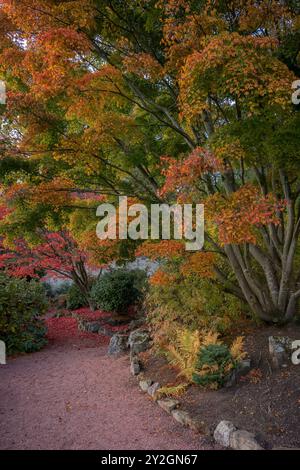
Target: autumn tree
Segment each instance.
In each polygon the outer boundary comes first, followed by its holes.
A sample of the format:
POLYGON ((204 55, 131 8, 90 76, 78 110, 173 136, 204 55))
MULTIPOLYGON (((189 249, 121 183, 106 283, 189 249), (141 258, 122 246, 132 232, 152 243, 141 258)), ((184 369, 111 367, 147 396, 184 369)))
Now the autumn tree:
MULTIPOLYGON (((299 3, 292 0, 231 1, 215 0, 182 1, 132 0, 125 2, 110 0, 59 1, 41 0, 5 0, 0 11, 1 60, 0 75, 8 84, 8 104, 3 110, 1 146, 4 185, 6 189, 15 184, 25 184, 38 193, 48 187, 56 197, 47 202, 49 210, 59 205, 60 221, 69 227, 82 205, 70 200, 66 195, 93 192, 115 201, 118 195, 124 194, 148 202, 172 201, 204 202, 206 209, 206 242, 203 256, 181 255, 183 267, 192 256, 191 265, 199 273, 211 273, 223 288, 242 299, 259 318, 272 322, 289 321, 295 316, 300 295, 299 244, 300 218, 299 155, 299 111, 291 102, 291 85, 300 75, 299 48, 299 3)), ((35 214, 39 215, 40 203, 37 198, 34 205, 35 214)), ((90 214, 90 208, 83 207, 84 214, 90 214)), ((173 251, 168 243, 167 255, 173 251)))

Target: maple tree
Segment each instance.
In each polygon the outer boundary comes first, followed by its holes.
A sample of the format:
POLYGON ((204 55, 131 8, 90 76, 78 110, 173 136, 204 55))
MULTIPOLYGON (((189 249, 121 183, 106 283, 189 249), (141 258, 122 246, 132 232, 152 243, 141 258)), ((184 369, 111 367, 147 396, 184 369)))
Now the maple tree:
POLYGON ((94 305, 90 295, 91 282, 89 275, 89 267, 87 263, 87 258, 84 252, 79 249, 74 239, 67 232, 43 232, 41 235, 41 242, 37 245, 31 246, 23 239, 19 239, 15 240, 12 246, 6 246, 5 241, 0 244, 0 269, 4 269, 10 276, 31 279, 38 278, 45 278, 48 276, 72 280, 76 285, 92 309, 94 309, 94 305))
MULTIPOLYGON (((68 229, 97 258, 98 248, 105 254, 105 247, 91 241, 96 222, 94 214, 96 203, 89 195, 103 195, 114 203, 119 195, 127 195, 145 202, 204 202, 206 209, 206 231, 205 256, 181 253, 183 275, 197 274, 212 277, 227 291, 241 298, 256 315, 267 321, 289 321, 295 316, 300 295, 299 241, 300 223, 299 203, 300 123, 299 112, 291 102, 291 85, 300 75, 299 36, 299 6, 295 0, 226 1, 220 0, 132 0, 125 2, 110 0, 57 1, 43 0, 5 0, 0 11, 0 75, 7 83, 8 99, 3 111, 0 148, 3 185, 12 206, 18 206, 11 218, 11 232, 16 238, 20 225, 32 234, 38 226, 68 229), (87 220, 84 228, 80 226, 79 220, 87 220)), ((179 256, 175 245, 171 242, 159 248, 159 256, 179 256)), ((118 257, 118 246, 113 245, 111 259, 118 257)), ((146 244, 144 252, 155 253, 156 248, 146 244)))

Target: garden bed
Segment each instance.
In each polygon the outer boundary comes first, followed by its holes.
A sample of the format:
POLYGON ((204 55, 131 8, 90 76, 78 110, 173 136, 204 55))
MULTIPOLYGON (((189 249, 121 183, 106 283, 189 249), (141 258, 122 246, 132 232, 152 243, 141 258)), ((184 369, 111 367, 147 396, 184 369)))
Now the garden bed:
MULTIPOLYGON (((268 337, 272 335, 288 336, 294 339, 300 339, 300 327, 295 325, 279 329, 274 327, 253 327, 245 336, 245 348, 251 360, 251 371, 246 376, 242 377, 236 385, 218 390, 207 390, 195 385, 190 386, 184 395, 179 398, 183 409, 189 411, 192 416, 204 422, 208 434, 212 434, 218 423, 222 420, 232 421, 238 428, 245 429, 256 434, 269 447, 300 447, 300 366, 289 364, 288 366, 277 371, 272 370, 268 349, 268 337)), ((178 371, 171 367, 163 357, 154 356, 150 351, 140 355, 143 362, 145 375, 162 386, 179 384, 184 380, 178 375, 178 371)))

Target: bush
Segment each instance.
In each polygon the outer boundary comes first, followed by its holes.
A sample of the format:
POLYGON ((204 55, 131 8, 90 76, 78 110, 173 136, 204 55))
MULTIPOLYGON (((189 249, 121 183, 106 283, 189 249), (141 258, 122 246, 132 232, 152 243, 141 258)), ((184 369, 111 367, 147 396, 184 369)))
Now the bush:
POLYGON ((5 342, 8 354, 19 352, 32 352, 41 349, 47 342, 45 337, 46 333, 46 329, 44 323, 39 317, 46 312, 47 304, 45 290, 42 284, 35 281, 28 282, 23 279, 10 278, 6 274, 0 273, 0 339, 5 342))
POLYGON ((226 377, 227 377, 231 370, 235 368, 237 364, 230 351, 227 345, 223 344, 209 344, 209 345, 202 347, 199 353, 195 366, 197 372, 193 372, 193 380, 196 384, 209 387, 216 388, 223 386, 226 377))
POLYGON ((243 337, 237 337, 230 348, 220 340, 217 333, 210 331, 202 331, 201 333, 197 330, 194 331, 174 325, 169 325, 164 322, 165 334, 160 333, 160 336, 155 338, 160 347, 160 351, 165 355, 171 365, 179 370, 179 375, 183 377, 189 383, 193 382, 204 387, 214 388, 218 388, 223 385, 226 378, 245 356, 243 349, 243 337))
POLYGON ((75 310, 84 307, 88 306, 88 302, 87 300, 76 285, 77 284, 72 284, 69 288, 67 292, 67 309, 71 310, 75 310))
POLYGON ((171 283, 158 285, 151 285, 149 292, 146 298, 146 307, 149 322, 154 331, 160 328, 161 324, 165 321, 178 324, 180 326, 194 330, 211 329, 225 335, 242 317, 242 306, 240 301, 231 295, 224 292, 217 285, 206 279, 195 276, 194 278, 178 278, 171 283))
POLYGON ((92 289, 91 294, 98 308, 108 311, 123 313, 127 310, 129 306, 135 303, 142 298, 142 293, 146 283, 146 274, 143 276, 140 270, 129 271, 121 269, 117 269, 115 270, 104 274, 97 280, 92 289))

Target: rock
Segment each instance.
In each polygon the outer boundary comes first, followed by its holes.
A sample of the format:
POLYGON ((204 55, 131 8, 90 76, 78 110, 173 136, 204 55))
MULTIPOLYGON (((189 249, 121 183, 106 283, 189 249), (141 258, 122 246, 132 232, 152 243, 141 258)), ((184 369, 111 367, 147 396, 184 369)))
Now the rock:
POLYGON ((139 374, 141 370, 140 362, 136 356, 135 356, 131 358, 130 369, 131 374, 134 375, 134 376, 139 374))
POLYGON ((240 378, 248 373, 251 369, 251 363, 250 359, 245 359, 240 362, 237 367, 233 370, 229 376, 225 381, 224 385, 225 387, 229 387, 233 386, 238 382, 240 378))
POLYGON ((150 336, 147 330, 136 330, 132 332, 131 332, 128 339, 128 344, 130 347, 131 351, 133 354, 137 354, 146 350, 150 347, 150 336))
MULTIPOLYGON (((111 337, 115 335, 114 331, 113 331, 110 329, 106 328, 106 327, 101 325, 99 328, 98 333, 99 335, 103 335, 106 336, 111 337)), ((122 333, 125 334, 125 333, 124 329, 122 333)))
POLYGON ((148 387, 147 392, 154 400, 156 398, 156 394, 160 387, 160 384, 157 382, 154 383, 148 387))
POLYGON ((170 413, 180 405, 180 402, 177 400, 172 399, 168 398, 164 398, 157 401, 158 405, 164 410, 169 413, 170 413))
POLYGON ((230 445, 230 438, 232 434, 232 433, 236 431, 236 428, 233 423, 229 421, 224 420, 219 423, 214 432, 214 438, 216 442, 224 447, 229 447, 230 445))
POLYGON ((235 450, 263 450, 263 449, 256 440, 255 435, 245 430, 236 430, 230 434, 230 447, 235 450))
POLYGON ((279 369, 288 362, 288 356, 291 349, 291 341, 288 337, 283 337, 269 336, 269 351, 271 358, 272 364, 275 369, 279 369))
POLYGON ((183 425, 188 426, 190 421, 190 416, 188 412, 182 410, 174 409, 171 414, 176 421, 183 425))
POLYGON ((101 322, 97 321, 87 321, 83 319, 79 318, 78 321, 78 329, 81 331, 89 332, 94 333, 98 333, 101 326, 101 322))
POLYGON ((115 316, 106 319, 106 323, 111 326, 118 326, 128 324, 130 320, 130 317, 127 315, 113 315, 115 316))
POLYGON ((150 386, 152 385, 153 381, 149 379, 147 380, 141 380, 139 383, 139 385, 141 389, 143 392, 147 392, 150 386))
POLYGON ((139 327, 143 326, 144 322, 145 324, 145 319, 143 316, 142 318, 138 318, 133 320, 129 323, 129 329, 132 330, 137 329, 139 327))
POLYGON ((127 351, 127 344, 128 336, 123 334, 114 334, 111 338, 109 345, 107 354, 110 355, 116 355, 121 354, 127 351))
POLYGON ((0 340, 0 365, 5 365, 6 363, 6 345, 4 341, 0 340))

